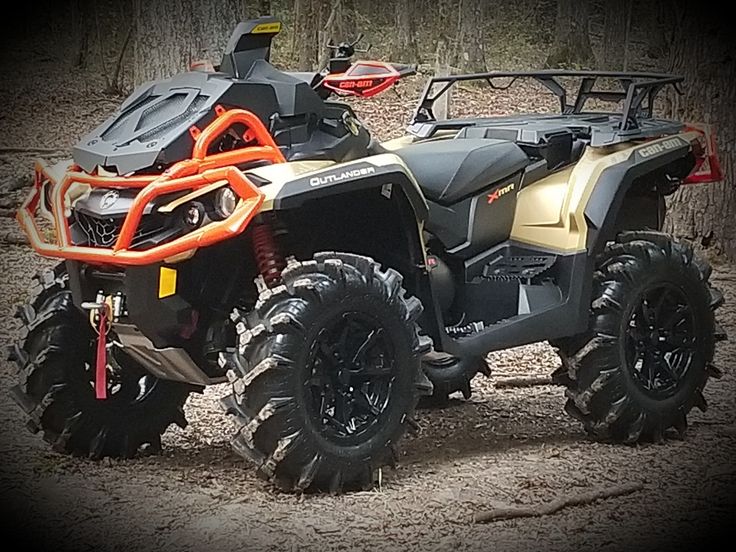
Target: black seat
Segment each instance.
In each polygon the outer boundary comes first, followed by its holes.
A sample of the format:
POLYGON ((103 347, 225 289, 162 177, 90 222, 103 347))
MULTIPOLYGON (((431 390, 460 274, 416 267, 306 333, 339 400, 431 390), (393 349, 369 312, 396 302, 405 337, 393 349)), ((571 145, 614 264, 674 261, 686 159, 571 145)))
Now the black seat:
POLYGON ((449 139, 410 145, 392 152, 401 158, 415 177, 427 198, 444 205, 449 205, 511 175, 527 166, 530 160, 520 147, 510 141, 491 139, 449 139))

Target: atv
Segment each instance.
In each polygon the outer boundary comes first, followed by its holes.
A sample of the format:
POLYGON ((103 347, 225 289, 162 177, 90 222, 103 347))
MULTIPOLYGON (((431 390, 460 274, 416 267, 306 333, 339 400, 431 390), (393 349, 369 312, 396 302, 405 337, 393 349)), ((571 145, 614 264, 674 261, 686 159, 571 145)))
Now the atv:
POLYGON ((348 105, 328 99, 333 95, 371 96, 385 90, 413 68, 381 62, 352 62, 355 43, 341 43, 328 68, 318 73, 282 73, 268 62, 271 41, 281 27, 275 18, 239 23, 217 70, 191 72, 141 86, 107 122, 81 139, 71 161, 51 166, 37 163, 33 188, 17 217, 34 250, 64 263, 37 275, 29 300, 17 311, 25 329, 11 353, 20 367, 20 381, 12 393, 30 421, 56 451, 93 457, 131 457, 145 447, 155 453, 169 424, 186 425, 183 408, 189 394, 228 381, 233 391, 222 403, 238 427, 231 444, 270 482, 287 491, 341 491, 372 486, 379 469, 398 461, 397 444, 406 429, 416 425, 413 415, 420 396, 443 399, 457 390, 469 395, 469 378, 486 369, 487 352, 548 340, 563 360, 553 380, 566 387, 567 409, 595 439, 625 443, 662 440, 672 428, 682 435, 690 409, 707 407, 702 392, 710 376, 720 374, 713 363, 715 343, 725 337, 713 316, 724 297, 708 283, 711 270, 689 245, 662 232, 666 197, 683 184, 721 179, 711 129, 654 117, 655 99, 662 89, 680 86, 681 77, 656 74, 567 71, 499 72, 430 78, 405 137, 378 144, 348 105), (478 81, 500 89, 520 79, 531 79, 546 87, 559 101, 560 113, 436 120, 432 104, 458 82, 478 81), (588 101, 621 105, 616 112, 585 111, 588 101), (573 103, 565 81, 580 82, 573 103))

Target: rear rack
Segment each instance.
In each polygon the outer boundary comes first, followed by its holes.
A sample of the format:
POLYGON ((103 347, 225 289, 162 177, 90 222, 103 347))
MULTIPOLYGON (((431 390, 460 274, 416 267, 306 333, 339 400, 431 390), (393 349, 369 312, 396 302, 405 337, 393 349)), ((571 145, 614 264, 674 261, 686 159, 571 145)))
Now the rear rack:
POLYGON ((560 115, 580 115, 586 113, 582 110, 589 99, 596 99, 609 102, 624 101, 618 131, 634 131, 640 127, 640 118, 652 119, 654 112, 654 101, 663 88, 671 85, 678 94, 682 94, 679 84, 684 80, 681 76, 654 73, 565 70, 541 70, 537 71, 503 72, 499 71, 492 72, 433 77, 427 82, 410 124, 430 122, 436 120, 433 110, 434 103, 458 82, 477 81, 484 81, 494 90, 507 90, 519 79, 533 79, 540 83, 556 96, 560 102, 560 115), (581 79, 573 104, 568 102, 569 91, 558 80, 566 77, 581 79), (617 80, 623 90, 617 91, 594 89, 599 79, 608 79, 617 80), (497 79, 512 79, 504 84, 496 83, 497 79), (438 92, 433 92, 436 85, 440 85, 438 92))

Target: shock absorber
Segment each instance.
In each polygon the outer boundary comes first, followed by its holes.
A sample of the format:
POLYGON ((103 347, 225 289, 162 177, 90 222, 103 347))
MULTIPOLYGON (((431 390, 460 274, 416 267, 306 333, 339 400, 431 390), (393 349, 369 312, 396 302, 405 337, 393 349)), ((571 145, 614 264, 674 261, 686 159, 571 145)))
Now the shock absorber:
POLYGON ((281 282, 281 273, 286 266, 285 260, 279 249, 278 245, 274 236, 274 231, 271 222, 267 220, 262 220, 253 227, 252 234, 253 251, 258 269, 267 287, 273 287, 281 282))

